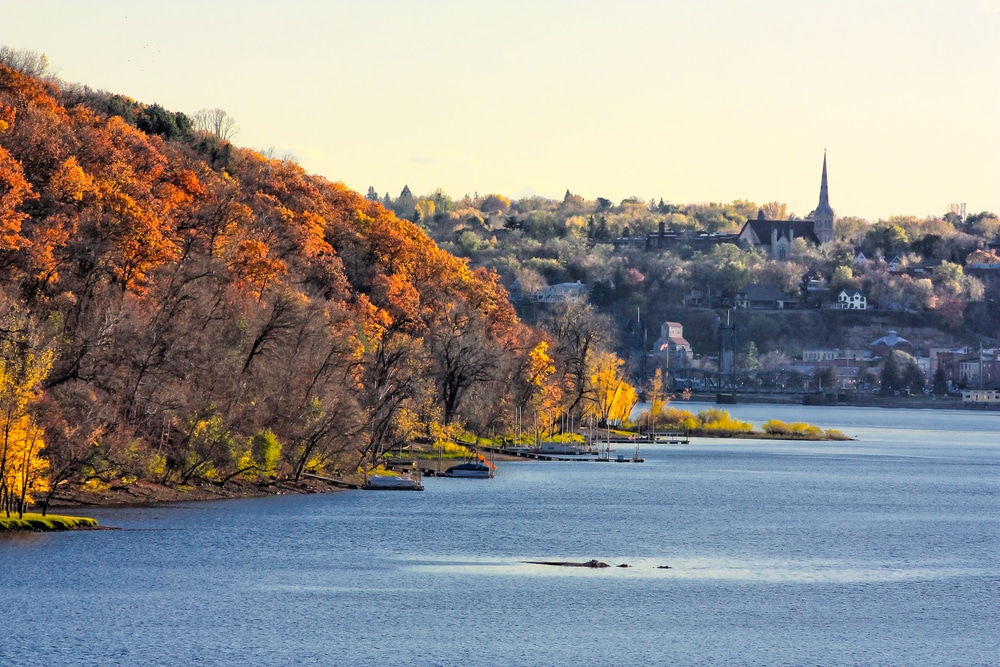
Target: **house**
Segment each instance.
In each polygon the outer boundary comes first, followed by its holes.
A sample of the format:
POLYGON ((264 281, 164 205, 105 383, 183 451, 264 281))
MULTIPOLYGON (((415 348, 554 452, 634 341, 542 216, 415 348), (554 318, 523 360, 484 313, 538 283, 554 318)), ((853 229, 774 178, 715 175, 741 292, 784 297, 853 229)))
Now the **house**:
POLYGON ((829 307, 830 289, 826 280, 820 275, 806 276, 805 283, 805 303, 812 307, 819 308, 826 306, 829 307))
POLYGON ((684 305, 690 307, 702 307, 708 305, 707 300, 701 289, 693 288, 688 295, 683 298, 684 305))
POLYGON ((573 283, 563 283, 550 286, 539 291, 535 297, 536 301, 543 303, 582 302, 586 301, 588 296, 588 288, 579 281, 573 283))
POLYGON ((793 308, 798 305, 798 300, 788 296, 775 286, 758 284, 749 284, 737 293, 734 300, 734 307, 740 309, 778 309, 793 308))
POLYGON ((866 297, 858 290, 851 290, 843 289, 838 296, 838 308, 850 310, 867 310, 867 305, 866 297))

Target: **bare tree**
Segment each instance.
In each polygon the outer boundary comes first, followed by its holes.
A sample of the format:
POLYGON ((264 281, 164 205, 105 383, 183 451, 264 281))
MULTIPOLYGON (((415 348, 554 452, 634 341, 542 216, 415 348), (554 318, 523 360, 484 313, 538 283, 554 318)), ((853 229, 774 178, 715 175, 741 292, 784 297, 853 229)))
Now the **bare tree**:
POLYGON ((196 130, 209 133, 222 140, 227 141, 237 134, 239 130, 234 119, 223 110, 218 108, 212 109, 202 109, 195 113, 193 120, 194 126, 196 130))
POLYGON ((39 78, 43 76, 49 65, 47 55, 25 49, 15 49, 5 46, 0 46, 0 63, 1 63, 28 76, 39 78))

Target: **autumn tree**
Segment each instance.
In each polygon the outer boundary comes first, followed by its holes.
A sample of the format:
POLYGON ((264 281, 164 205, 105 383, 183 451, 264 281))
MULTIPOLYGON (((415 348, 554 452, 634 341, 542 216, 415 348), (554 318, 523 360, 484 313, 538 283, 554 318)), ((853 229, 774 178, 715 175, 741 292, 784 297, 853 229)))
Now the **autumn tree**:
POLYGON ((588 361, 593 354, 608 347, 611 337, 609 320, 589 304, 568 302, 557 305, 539 318, 539 324, 552 336, 554 343, 550 353, 556 364, 560 376, 555 379, 563 388, 565 411, 576 413, 583 408, 582 404, 587 392, 589 374, 588 361))
POLYGON ((760 209, 766 219, 773 220, 784 220, 788 218, 787 204, 781 202, 773 201, 762 205, 760 209))
POLYGON ((46 491, 48 481, 44 475, 49 463, 41 456, 44 443, 42 429, 31 413, 33 404, 38 397, 42 383, 51 366, 53 353, 44 343, 44 339, 30 315, 6 300, 0 310, 0 511, 4 511, 8 517, 15 511, 21 517, 27 505, 33 501, 32 494, 46 491))
POLYGON ((602 424, 608 425, 626 420, 637 399, 636 390, 626 380, 625 362, 611 352, 598 352, 591 355, 587 362, 588 376, 587 391, 588 401, 587 412, 594 415, 602 424))
POLYGON ((413 410, 426 390, 426 360, 418 340, 404 334, 396 334, 386 338, 365 341, 357 381, 357 399, 364 426, 363 435, 358 439, 359 465, 366 462, 370 470, 381 463, 385 453, 407 441, 420 426, 410 418, 413 410))
POLYGON ((495 377, 494 369, 498 368, 498 357, 493 348, 486 322, 466 307, 446 306, 446 311, 436 327, 432 329, 429 336, 429 354, 433 363, 432 370, 437 380, 438 394, 442 407, 442 423, 447 426, 459 413, 464 396, 476 385, 489 383, 495 377))

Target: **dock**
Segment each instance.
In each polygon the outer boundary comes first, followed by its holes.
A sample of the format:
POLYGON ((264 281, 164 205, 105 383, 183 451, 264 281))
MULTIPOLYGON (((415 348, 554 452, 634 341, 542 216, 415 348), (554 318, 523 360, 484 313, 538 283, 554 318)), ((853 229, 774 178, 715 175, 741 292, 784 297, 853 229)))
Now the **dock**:
POLYGON ((387 468, 396 472, 405 473, 416 471, 423 477, 445 477, 447 469, 456 464, 454 460, 450 459, 446 460, 428 459, 400 459, 389 459, 385 462, 387 468))
MULTIPOLYGON (((617 455, 613 458, 605 453, 598 452, 575 454, 565 454, 543 453, 530 448, 510 448, 483 446, 480 448, 499 455, 545 461, 578 462, 644 462, 641 457, 617 455)), ((623 440, 622 442, 634 445, 634 441, 623 440)))

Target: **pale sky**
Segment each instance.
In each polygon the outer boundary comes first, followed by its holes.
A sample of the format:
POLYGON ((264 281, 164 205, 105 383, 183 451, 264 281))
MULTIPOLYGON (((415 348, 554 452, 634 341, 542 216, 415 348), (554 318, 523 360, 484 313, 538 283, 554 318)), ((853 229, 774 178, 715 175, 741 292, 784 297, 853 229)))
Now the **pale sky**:
POLYGON ((951 203, 966 203, 968 212, 1000 211, 1000 0, 413 0, 95 2, 0 0, 0 44, 46 53, 57 77, 191 114, 202 108, 224 108, 240 126, 235 144, 294 156, 306 169, 365 193, 370 185, 395 197, 406 184, 418 196, 440 188, 456 199, 471 193, 561 198, 567 189, 588 199, 661 198, 679 204, 740 199, 786 202, 793 213, 807 215, 817 203, 823 152, 827 149, 831 202, 837 213, 875 220, 897 214, 942 215, 951 203))

